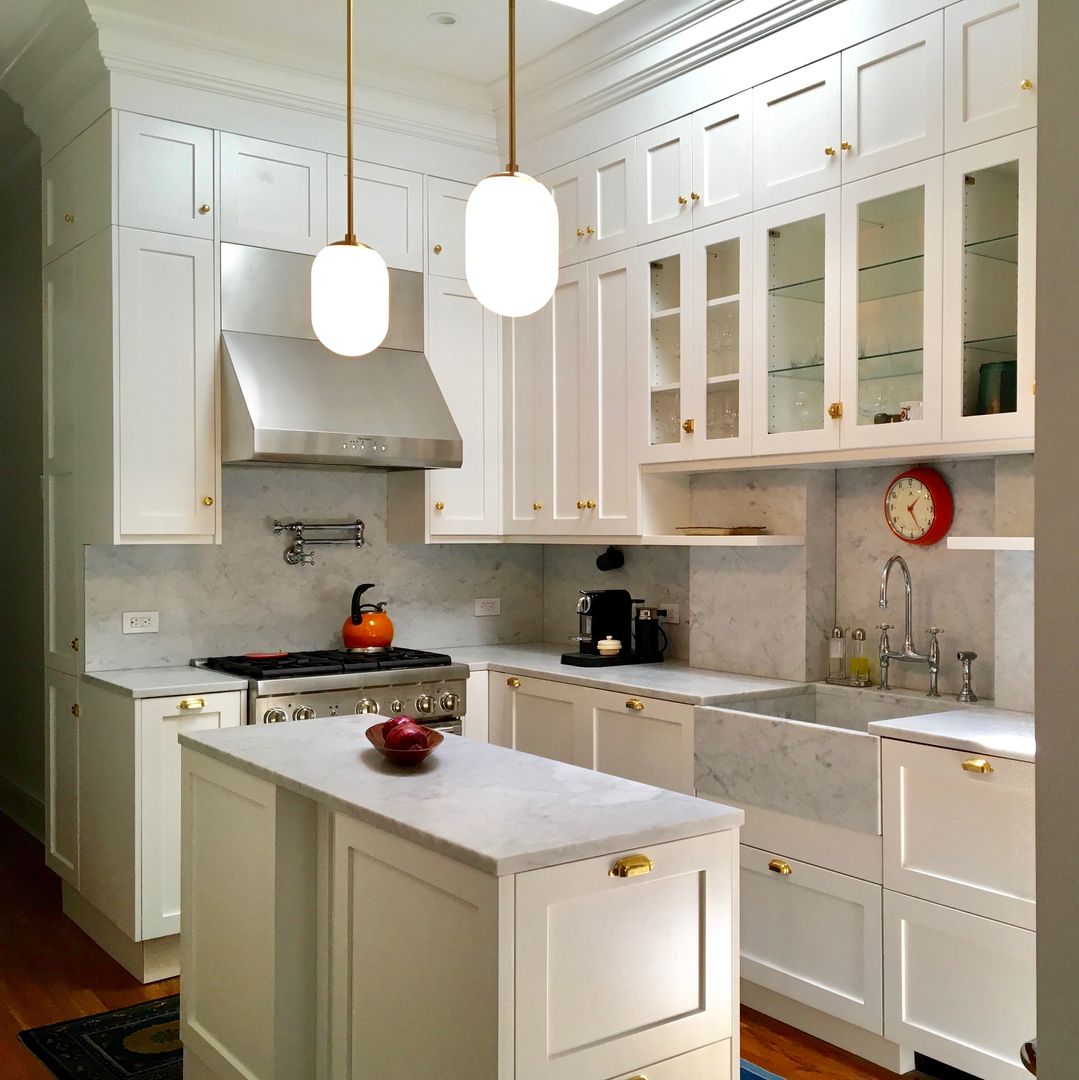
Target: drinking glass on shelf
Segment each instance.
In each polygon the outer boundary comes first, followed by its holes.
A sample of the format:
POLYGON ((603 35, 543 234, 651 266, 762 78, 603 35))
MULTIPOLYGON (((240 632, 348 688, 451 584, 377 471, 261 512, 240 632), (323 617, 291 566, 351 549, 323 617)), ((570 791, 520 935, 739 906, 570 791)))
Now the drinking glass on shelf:
POLYGON ((798 392, 795 396, 793 410, 796 422, 796 430, 809 430, 810 424, 811 405, 809 393, 803 392, 798 392))

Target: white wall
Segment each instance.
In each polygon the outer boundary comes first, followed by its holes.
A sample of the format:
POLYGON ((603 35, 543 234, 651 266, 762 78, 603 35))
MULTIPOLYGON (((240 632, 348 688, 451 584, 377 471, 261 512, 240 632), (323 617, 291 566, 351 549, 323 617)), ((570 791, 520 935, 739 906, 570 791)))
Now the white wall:
POLYGON ((0 502, 6 519, 5 556, 0 562, 0 637, 5 643, 6 701, 0 713, 0 809, 40 833, 43 791, 43 531, 40 480, 42 461, 41 293, 40 265, 40 170, 37 142, 21 125, 15 105, 0 92, 0 353, 2 365, 0 388, 0 502))

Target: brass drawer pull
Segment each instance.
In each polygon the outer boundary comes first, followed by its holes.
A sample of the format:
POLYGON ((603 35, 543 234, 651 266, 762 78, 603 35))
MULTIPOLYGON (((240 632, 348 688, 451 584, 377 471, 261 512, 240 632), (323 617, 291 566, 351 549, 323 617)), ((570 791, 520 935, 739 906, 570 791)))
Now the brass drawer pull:
POLYGON ((770 860, 767 867, 771 871, 784 876, 788 876, 792 874, 792 870, 789 864, 779 858, 770 860))
POLYGON ((973 758, 962 762, 961 768, 965 771, 985 775, 992 774, 994 771, 993 767, 985 758, 973 758))
POLYGON ((195 711, 200 710, 205 707, 205 700, 200 697, 184 698, 178 703, 177 708, 180 711, 195 711))
POLYGON ((507 686, 513 689, 517 689, 521 687, 522 684, 520 678, 508 678, 506 681, 507 686))
POLYGON ((633 698, 626 700, 625 707, 628 709, 635 711, 642 711, 646 708, 644 702, 638 699, 633 698))
POLYGON ((646 875, 654 869, 654 862, 647 856, 643 854, 635 854, 618 859, 608 872, 608 877, 625 878, 646 875))

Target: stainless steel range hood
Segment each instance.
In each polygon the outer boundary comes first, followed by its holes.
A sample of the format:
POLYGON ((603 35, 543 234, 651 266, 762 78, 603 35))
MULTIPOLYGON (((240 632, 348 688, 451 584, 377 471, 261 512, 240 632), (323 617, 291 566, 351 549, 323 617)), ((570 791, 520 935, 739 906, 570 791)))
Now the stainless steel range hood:
POLYGON ((223 350, 223 411, 222 462, 422 468, 461 467, 462 440, 424 353, 423 284, 420 273, 390 270, 390 328, 383 346, 367 357, 343 358, 329 351, 314 338, 309 315, 310 256, 228 244, 221 244, 221 307, 223 350))

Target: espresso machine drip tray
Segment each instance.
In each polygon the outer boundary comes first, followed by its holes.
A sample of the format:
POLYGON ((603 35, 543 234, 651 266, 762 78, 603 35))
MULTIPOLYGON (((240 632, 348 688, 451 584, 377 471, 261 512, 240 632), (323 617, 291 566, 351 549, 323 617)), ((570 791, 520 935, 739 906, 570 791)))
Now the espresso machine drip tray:
POLYGON ((639 663, 637 659, 631 652, 627 653, 624 648, 622 652, 612 657, 606 657, 596 654, 573 652, 562 654, 561 661, 564 665, 586 667, 611 667, 639 663))

